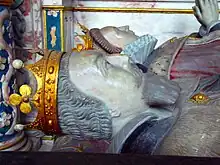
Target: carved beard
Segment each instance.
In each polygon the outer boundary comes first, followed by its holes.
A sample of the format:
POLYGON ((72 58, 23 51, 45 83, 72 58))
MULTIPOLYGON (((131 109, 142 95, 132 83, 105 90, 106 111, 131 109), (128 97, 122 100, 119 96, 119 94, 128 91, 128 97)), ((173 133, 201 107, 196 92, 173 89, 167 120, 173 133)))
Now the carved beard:
POLYGON ((108 53, 113 54, 117 53, 121 53, 122 52, 122 48, 117 47, 109 43, 104 37, 101 33, 99 29, 98 28, 94 28, 90 30, 89 33, 90 35, 98 46, 99 46, 108 53))

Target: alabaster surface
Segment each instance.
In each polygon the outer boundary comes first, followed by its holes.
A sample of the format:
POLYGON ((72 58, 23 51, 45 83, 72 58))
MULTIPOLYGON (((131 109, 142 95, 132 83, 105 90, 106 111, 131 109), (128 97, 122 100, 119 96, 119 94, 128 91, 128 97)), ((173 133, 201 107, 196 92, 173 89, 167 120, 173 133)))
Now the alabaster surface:
MULTIPOLYGON (((119 26, 129 25, 131 30, 135 31, 138 36, 141 36, 145 34, 150 34, 158 39, 157 47, 169 39, 175 37, 181 37, 189 34, 193 32, 197 32, 200 25, 196 21, 192 13, 190 14, 175 13, 171 14, 159 12, 160 13, 153 13, 149 12, 143 13, 133 13, 127 12, 129 13, 117 12, 73 12, 73 20, 76 20, 90 29, 95 27, 100 28, 107 26, 112 26, 121 27, 119 26)), ((106 2, 82 1, 77 1, 78 7, 82 6, 85 7, 103 7, 142 8, 148 8, 161 10, 164 9, 186 9, 191 10, 193 5, 194 5, 194 1, 178 1, 166 2, 166 3, 158 1, 152 2, 126 2, 122 1, 118 2, 114 1, 106 2)), ((75 26, 74 31, 78 33, 77 26, 75 26)), ((77 6, 76 4, 73 6, 77 6)))
MULTIPOLYGON (((196 30, 197 34, 190 35, 189 37, 178 38, 169 40, 158 48, 150 52, 146 57, 152 58, 145 65, 148 69, 147 79, 149 80, 147 84, 148 89, 150 88, 153 92, 144 92, 147 96, 154 96, 153 94, 157 93, 154 87, 156 81, 152 79, 149 73, 161 76, 174 82, 178 83, 181 88, 181 93, 176 103, 177 107, 179 107, 181 111, 173 111, 173 114, 159 119, 157 114, 155 120, 155 111, 152 113, 142 113, 140 118, 133 118, 128 122, 116 133, 108 150, 111 153, 141 153, 166 155, 203 156, 219 156, 218 143, 219 133, 218 122, 219 120, 218 115, 219 81, 218 57, 219 47, 219 37, 217 1, 208 1, 197 0, 194 9, 194 13, 202 28, 196 30), (151 79, 153 86, 149 85, 151 79)), ((122 44, 131 45, 138 40, 138 36, 126 28, 110 26, 106 25, 106 27, 95 28, 91 28, 90 32, 92 37, 95 38, 95 34, 101 34, 100 40, 96 40, 95 49, 101 49, 101 53, 120 53, 127 47, 122 44), (123 38, 125 42, 121 42, 123 38), (113 39, 119 37, 120 39, 113 39)), ((157 105, 161 102, 165 108, 167 104, 163 102, 163 97, 157 102, 150 100, 152 97, 149 98, 147 104, 153 106, 157 105)), ((112 56, 105 58, 113 61, 112 56)), ((91 96, 97 93, 91 92, 91 96)), ((83 86, 87 86, 87 81, 83 86)), ((117 65, 121 65, 118 61, 117 65)), ((102 97, 106 98, 106 94, 102 97)), ((122 57, 116 57, 119 59, 122 57)))
MULTIPOLYGON (((126 56, 106 56, 106 53, 94 50, 78 52, 64 54, 60 62, 60 67, 58 75, 58 82, 57 101, 59 126, 61 129, 62 133, 69 134, 74 138, 80 140, 87 140, 91 139, 96 140, 102 139, 110 140, 119 132, 121 128, 133 118, 136 118, 142 112, 151 113, 160 118, 164 118, 168 116, 172 116, 172 111, 175 111, 175 103, 178 97, 180 90, 177 84, 172 82, 167 79, 160 77, 141 73, 143 72, 126 56), (161 100, 161 96, 166 97, 166 100, 161 100), (151 105, 158 106, 154 108, 150 108, 151 105), (168 108, 167 105, 174 105, 168 108), (155 93, 150 97, 150 93, 155 93)), ((35 79, 28 70, 24 70, 24 74, 21 75, 19 79, 22 84, 27 84, 35 91, 37 85, 35 79)))
MULTIPOLYGON (((63 54, 60 61, 57 61, 58 71, 57 96, 57 113, 58 125, 62 133, 69 136, 61 136, 55 144, 54 151, 61 151, 66 147, 71 146, 77 152, 87 151, 82 145, 94 144, 95 152, 118 153, 138 153, 151 155, 155 154, 164 155, 199 156, 219 156, 219 123, 219 75, 218 58, 219 46, 219 26, 217 6, 217 1, 196 0, 194 10, 195 18, 190 15, 169 15, 153 14, 103 13, 75 13, 77 20, 89 28, 88 33, 93 40, 94 50, 89 50, 63 54), (197 33, 186 37, 174 39, 170 36, 185 36, 193 32, 197 33), (164 37, 169 40, 162 44, 164 37), (154 19, 159 24, 151 24, 154 19), (124 16, 123 20, 119 19, 119 15, 124 16), (191 20, 192 24, 188 24, 186 20, 191 20), (136 15, 138 19, 131 21, 136 15), (201 29, 195 19, 201 24, 201 29), (166 27, 172 27, 170 31, 166 27)), ((28 100, 33 101, 31 96, 35 94, 39 85, 34 74, 23 67, 18 74, 18 86, 25 84, 29 86, 33 92, 28 100)), ((33 131, 29 135, 39 137, 45 135, 41 132, 33 131)), ((33 109, 32 113, 37 113, 37 108, 34 104, 30 104, 33 109)), ((17 62, 14 68, 20 69, 21 65, 17 62)), ((49 79, 42 83, 48 85, 49 79)), ((47 97, 46 90, 43 97, 47 97)))
POLYGON ((93 41, 93 48, 113 55, 119 53, 122 55, 126 55, 130 57, 133 62, 141 64, 143 64, 147 61, 148 61, 150 55, 154 49, 156 45, 157 41, 157 39, 149 34, 144 35, 142 36, 138 36, 132 31, 128 25, 127 26, 117 27, 110 26, 104 27, 100 29, 96 28, 93 28, 89 30, 89 34, 91 37, 93 41))
MULTIPOLYGON (((219 139, 219 130, 218 126, 219 118, 217 114, 219 113, 219 90, 218 86, 219 82, 219 73, 218 64, 219 58, 218 53, 219 31, 216 31, 207 36, 200 40, 189 40, 185 41, 185 46, 182 47, 179 56, 177 58, 181 56, 182 52, 187 50, 188 46, 193 47, 193 51, 191 51, 190 61, 188 61, 185 54, 184 59, 180 60, 180 65, 176 68, 177 74, 174 73, 172 78, 172 68, 171 71, 171 78, 181 86, 182 92, 182 113, 179 119, 173 129, 171 134, 167 137, 159 150, 157 154, 165 154, 163 155, 171 154, 201 156, 219 156, 218 137, 219 139), (193 102, 186 101, 187 99, 198 93, 205 94, 206 97, 200 103, 200 100, 192 100, 193 102), (209 44, 209 48, 201 46, 208 42, 209 44), (198 71, 197 75, 196 77, 196 73, 193 73, 194 69, 198 71), (206 67, 201 67, 201 65, 205 64, 206 67), (186 73, 182 74, 181 71, 186 71, 186 73), (171 146, 169 150, 167 147, 167 145, 171 146), (217 69, 208 69, 213 67, 217 69), (199 51, 197 48, 199 44, 199 51), (177 143, 172 143, 175 141, 177 143)), ((175 67, 175 61, 172 67, 175 67)))
MULTIPOLYGON (((195 36, 176 39, 168 41, 153 52, 155 56, 153 61, 149 67, 149 72, 152 72, 157 75, 164 76, 178 83, 181 88, 181 93, 177 103, 181 109, 181 113, 179 118, 170 133, 166 136, 161 144, 157 149, 150 152, 147 146, 156 142, 162 129, 160 124, 156 124, 151 128, 144 129, 140 135, 134 132, 133 136, 138 140, 130 139, 129 143, 132 145, 128 146, 124 152, 146 153, 167 155, 202 156, 219 156, 218 137, 219 139, 218 115, 211 117, 214 114, 218 114, 218 106, 219 90, 218 86, 219 82, 218 56, 219 48, 219 29, 215 28, 214 32, 209 31, 206 35, 201 38, 195 36), (149 132, 156 138, 149 141, 149 132)), ((216 26, 218 22, 218 14, 217 5, 212 5, 218 2, 216 1, 209 2, 205 1, 196 1, 196 9, 195 14, 199 22, 208 30, 209 30, 211 20, 214 20, 214 26, 216 26), (198 11, 209 12, 203 17, 198 12, 198 11)), ((161 120, 161 124, 165 124, 164 127, 173 120, 169 119, 166 121, 161 120)), ((117 144, 115 149, 113 146, 113 150, 117 149, 117 144)))

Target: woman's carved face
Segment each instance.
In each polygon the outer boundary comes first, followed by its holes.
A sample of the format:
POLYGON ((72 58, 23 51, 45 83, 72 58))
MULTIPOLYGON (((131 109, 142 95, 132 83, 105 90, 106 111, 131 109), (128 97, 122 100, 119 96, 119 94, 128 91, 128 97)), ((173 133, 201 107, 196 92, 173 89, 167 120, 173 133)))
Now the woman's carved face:
POLYGON ((129 26, 117 27, 108 26, 103 28, 100 31, 101 33, 108 42, 117 47, 119 47, 123 49, 125 46, 133 42, 138 39, 138 37, 133 31, 129 30, 129 26))

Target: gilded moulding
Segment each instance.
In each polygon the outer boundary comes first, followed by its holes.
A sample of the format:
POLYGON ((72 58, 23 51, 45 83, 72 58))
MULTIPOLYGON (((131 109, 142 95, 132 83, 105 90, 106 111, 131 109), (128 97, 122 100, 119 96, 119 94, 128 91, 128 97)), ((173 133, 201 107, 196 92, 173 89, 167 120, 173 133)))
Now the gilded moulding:
POLYGON ((22 85, 19 90, 20 95, 15 93, 10 95, 9 100, 11 105, 20 106, 20 110, 27 115, 31 110, 31 105, 35 107, 38 111, 38 114, 34 122, 29 123, 23 126, 27 129, 38 129, 49 135, 52 134, 59 134, 60 130, 58 122, 57 111, 57 88, 58 80, 59 66, 61 58, 63 54, 62 52, 44 50, 44 55, 42 59, 40 59, 36 64, 25 65, 26 69, 33 74, 37 82, 37 91, 33 94, 31 87, 27 85, 22 85))
POLYGON ((43 9, 46 10, 50 9, 53 10, 74 11, 72 12, 113 12, 130 13, 156 13, 173 14, 193 14, 193 10, 191 9, 184 9, 160 8, 129 8, 121 7, 123 8, 115 7, 74 7, 56 6, 42 6, 43 9))
POLYGON ((61 51, 64 51, 64 43, 65 45, 64 40, 64 11, 62 10, 60 10, 60 23, 61 35, 60 33, 61 39, 61 51))
POLYGON ((77 25, 80 27, 81 31, 85 33, 85 35, 75 35, 74 38, 77 37, 79 37, 82 41, 83 39, 83 44, 81 43, 82 44, 77 44, 75 48, 72 48, 72 51, 77 51, 79 52, 83 50, 88 50, 93 48, 93 43, 92 39, 89 34, 89 29, 83 25, 78 22, 77 21, 77 25))
MULTIPOLYGON (((64 16, 63 12, 67 11, 80 12, 112 12, 131 13, 154 13, 173 14, 193 14, 193 10, 189 9, 182 9, 162 8, 129 8, 109 7, 74 7, 56 6, 42 6, 42 8, 44 12, 44 20, 46 20, 46 12, 44 11, 51 10, 58 10, 62 13, 60 13, 61 17, 60 21, 61 27, 60 25, 61 31, 61 35, 60 33, 61 39, 61 50, 64 51, 64 27, 62 26, 64 23, 64 16)), ((78 36, 84 40, 84 42, 90 44, 85 46, 86 47, 85 49, 83 45, 78 45, 77 48, 73 48, 72 50, 74 51, 78 51, 89 48, 92 43, 91 41, 88 42, 88 36, 84 35, 80 36, 78 36)), ((46 35, 44 37, 45 44, 45 48, 48 48, 46 35)), ((47 25, 47 21, 44 21, 44 26, 45 28, 47 25)), ((46 34, 47 34, 47 30, 44 28, 46 34)))
POLYGON ((156 13, 173 14, 193 14, 193 11, 190 9, 178 9, 160 8, 128 8, 110 7, 73 7, 72 10, 74 12, 111 12, 128 13, 156 13))
POLYGON ((47 25, 47 22, 46 17, 47 19, 46 14, 46 10, 43 10, 42 15, 43 13, 43 24, 44 38, 44 49, 48 48, 47 47, 47 27, 46 29, 47 25))

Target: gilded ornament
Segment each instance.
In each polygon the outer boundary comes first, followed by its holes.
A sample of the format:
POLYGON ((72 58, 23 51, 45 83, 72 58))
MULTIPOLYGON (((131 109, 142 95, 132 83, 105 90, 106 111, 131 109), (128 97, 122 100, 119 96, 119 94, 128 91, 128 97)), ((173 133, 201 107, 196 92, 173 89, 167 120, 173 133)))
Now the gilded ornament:
POLYGON ((19 89, 20 96, 19 94, 13 94, 9 96, 9 103, 14 106, 19 106, 21 112, 27 114, 31 112, 32 110, 29 99, 32 92, 31 87, 27 85, 22 85, 19 89))
POLYGON ((77 48, 76 48, 78 52, 82 51, 84 47, 83 44, 77 44, 77 48))
MULTIPOLYGON (((33 96, 33 98, 28 97, 31 102, 34 105, 38 112, 38 114, 35 121, 25 126, 25 128, 30 129, 39 129, 43 131, 47 134, 54 133, 60 133, 60 130, 58 122, 57 111, 57 105, 56 107, 57 99, 57 90, 58 76, 60 60, 63 53, 54 51, 50 51, 46 50, 45 49, 43 58, 36 63, 34 64, 29 65, 25 65, 25 68, 31 72, 32 72, 37 81, 37 87, 38 87, 36 92, 33 96)), ((21 106, 28 110, 29 105, 28 104, 24 104, 21 106)), ((27 93, 24 94, 30 94, 31 92, 27 93)), ((28 102, 24 102, 22 103, 26 103, 28 102)), ((28 87, 25 88, 29 89, 28 87)), ((26 101, 28 100, 23 100, 26 101)))
POLYGON ((39 103, 40 99, 41 98, 37 95, 36 94, 33 98, 34 101, 39 103))
POLYGON ((89 31, 89 29, 85 26, 81 24, 78 22, 77 21, 77 25, 79 25, 79 26, 84 33, 88 33, 89 31))
POLYGON ((12 94, 12 96, 11 94, 9 98, 9 102, 12 106, 16 106, 20 104, 22 100, 22 97, 20 95, 16 94, 12 94))
POLYGON ((200 104, 207 104, 211 99, 206 95, 202 93, 198 93, 198 94, 193 95, 190 99, 189 101, 193 103, 200 104))
POLYGON ((85 32, 85 35, 75 35, 78 37, 82 39, 84 43, 85 44, 77 44, 75 49, 74 47, 73 50, 73 51, 77 51, 79 52, 83 50, 86 50, 93 49, 93 44, 92 39, 89 34, 89 29, 87 28, 83 25, 77 22, 77 23, 81 29, 84 34, 85 32))
POLYGON ((39 71, 40 71, 40 69, 37 65, 36 67, 32 67, 32 70, 39 71))
POLYGON ((50 125, 52 125, 52 120, 49 120, 48 123, 50 125))
POLYGON ((49 69, 49 73, 52 74, 54 71, 54 67, 52 65, 49 69))
POLYGON ((47 101, 50 102, 51 101, 51 97, 48 95, 47 97, 47 101))
POLYGON ((23 96, 30 96, 32 92, 32 90, 30 86, 26 85, 22 85, 19 89, 20 94, 23 96))
POLYGON ((20 111, 23 113, 27 114, 31 112, 32 110, 31 105, 29 103, 23 102, 25 103, 21 103, 20 107, 20 111))

